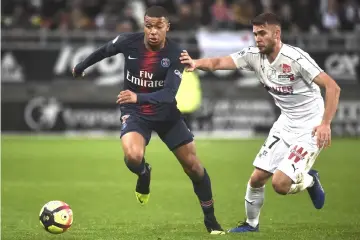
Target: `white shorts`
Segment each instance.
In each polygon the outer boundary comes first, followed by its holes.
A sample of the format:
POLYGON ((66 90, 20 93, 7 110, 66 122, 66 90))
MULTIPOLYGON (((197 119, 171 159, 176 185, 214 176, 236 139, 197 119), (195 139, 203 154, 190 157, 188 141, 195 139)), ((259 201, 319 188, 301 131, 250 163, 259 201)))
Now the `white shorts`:
POLYGON ((270 131, 269 135, 256 157, 253 164, 256 167, 264 170, 273 174, 277 170, 281 171, 291 178, 296 183, 302 181, 303 172, 308 172, 313 165, 317 156, 321 150, 317 147, 316 138, 312 136, 311 130, 307 130, 295 132, 291 132, 286 130, 280 126, 280 123, 275 123, 270 131))

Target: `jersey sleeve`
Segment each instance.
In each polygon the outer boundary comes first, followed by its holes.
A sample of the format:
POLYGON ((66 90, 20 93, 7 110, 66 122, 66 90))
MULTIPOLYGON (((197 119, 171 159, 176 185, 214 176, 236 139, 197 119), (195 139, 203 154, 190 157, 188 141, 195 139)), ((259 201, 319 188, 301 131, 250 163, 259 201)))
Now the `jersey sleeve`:
POLYGON ((248 70, 253 71, 254 69, 254 64, 255 56, 258 55, 258 50, 254 48, 250 47, 246 47, 248 48, 245 48, 240 51, 230 54, 230 55, 234 62, 237 68, 241 70, 248 70))
POLYGON ((164 103, 172 103, 175 99, 178 90, 181 82, 182 77, 182 73, 185 67, 178 59, 173 63, 172 64, 168 70, 166 75, 163 89, 160 90, 155 92, 149 93, 138 93, 137 96, 137 100, 139 104, 149 103, 153 104, 164 103))
POLYGON ((116 37, 116 38, 100 47, 92 53, 86 58, 83 61, 76 65, 74 69, 77 74, 81 74, 85 69, 102 60, 105 58, 110 57, 119 53, 123 53, 123 48, 124 50, 126 43, 127 38, 128 40, 128 35, 126 34, 121 34, 116 37))
POLYGON ((303 52, 300 57, 296 60, 298 62, 299 66, 299 72, 302 77, 306 82, 311 83, 317 75, 318 75, 323 71, 313 59, 307 53, 303 52))

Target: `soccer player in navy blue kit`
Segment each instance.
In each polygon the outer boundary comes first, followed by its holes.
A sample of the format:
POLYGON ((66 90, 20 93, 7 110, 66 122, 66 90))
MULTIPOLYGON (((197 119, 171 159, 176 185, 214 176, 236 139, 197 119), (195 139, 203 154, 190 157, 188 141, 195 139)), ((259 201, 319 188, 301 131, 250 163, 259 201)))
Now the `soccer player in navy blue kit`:
POLYGON ((144 33, 123 33, 91 54, 83 61, 76 65, 73 70, 74 77, 83 76, 85 69, 107 57, 122 53, 125 59, 125 69, 124 90, 119 93, 116 103, 120 104, 122 125, 121 132, 122 145, 125 156, 125 162, 130 171, 138 175, 135 193, 139 203, 143 205, 148 202, 150 194, 150 182, 151 168, 144 158, 145 148, 150 140, 152 131, 156 132, 162 140, 174 154, 193 183, 194 190, 200 202, 204 215, 204 223, 208 232, 212 234, 224 234, 223 230, 217 221, 214 212, 214 206, 210 179, 207 172, 196 155, 196 151, 192 134, 185 124, 177 107, 175 97, 181 81, 183 71, 185 66, 181 64, 179 58, 182 50, 178 44, 165 37, 170 25, 167 12, 163 7, 154 6, 147 9, 144 19, 144 33))

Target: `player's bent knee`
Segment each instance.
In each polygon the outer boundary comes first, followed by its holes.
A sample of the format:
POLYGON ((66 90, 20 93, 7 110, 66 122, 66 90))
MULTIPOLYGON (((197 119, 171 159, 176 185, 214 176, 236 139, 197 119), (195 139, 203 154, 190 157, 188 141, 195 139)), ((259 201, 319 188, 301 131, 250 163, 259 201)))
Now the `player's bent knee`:
POLYGON ((270 178, 272 174, 268 172, 266 172, 262 170, 255 169, 250 178, 249 183, 251 187, 255 188, 259 188, 264 186, 269 178, 270 178))
POLYGON ((134 147, 131 147, 125 151, 125 158, 127 162, 136 163, 141 163, 142 159, 143 159, 144 153, 143 149, 134 147))
POLYGON ((276 172, 273 177, 272 182, 273 190, 274 188, 275 192, 282 195, 286 195, 289 191, 292 183, 292 180, 282 172, 276 172))
POLYGON ((256 176, 251 176, 249 182, 251 187, 254 188, 260 188, 264 186, 266 182, 267 181, 256 176))

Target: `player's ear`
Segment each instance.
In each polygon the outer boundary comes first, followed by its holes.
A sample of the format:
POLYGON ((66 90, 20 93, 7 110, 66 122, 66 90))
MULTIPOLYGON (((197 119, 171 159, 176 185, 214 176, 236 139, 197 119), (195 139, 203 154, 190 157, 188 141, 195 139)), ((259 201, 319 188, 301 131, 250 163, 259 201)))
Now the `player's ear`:
POLYGON ((276 26, 274 29, 274 34, 276 38, 280 38, 281 32, 280 28, 276 26))
POLYGON ((170 22, 168 22, 166 31, 169 31, 170 27, 170 22))

